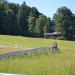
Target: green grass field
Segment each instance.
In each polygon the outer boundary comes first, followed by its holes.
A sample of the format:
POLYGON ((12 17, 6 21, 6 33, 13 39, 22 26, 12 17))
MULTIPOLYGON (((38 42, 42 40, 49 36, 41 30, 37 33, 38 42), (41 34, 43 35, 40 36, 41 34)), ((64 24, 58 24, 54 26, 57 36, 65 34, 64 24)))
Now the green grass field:
MULTIPOLYGON (((6 58, 0 59, 0 72, 11 73, 17 73, 29 75, 75 75, 75 41, 71 41, 55 40, 48 39, 36 38, 31 38, 16 36, 10 36, 0 35, 0 45, 4 45, 15 46, 17 44, 20 49, 32 48, 45 47, 50 47, 53 42, 55 41, 57 42, 60 49, 60 53, 47 53, 49 54, 42 53, 36 54, 38 53, 34 53, 31 55, 18 55, 20 56, 6 58)), ((6 52, 13 51, 12 49, 8 49, 6 50, 0 49, 0 53, 4 53, 6 52)))

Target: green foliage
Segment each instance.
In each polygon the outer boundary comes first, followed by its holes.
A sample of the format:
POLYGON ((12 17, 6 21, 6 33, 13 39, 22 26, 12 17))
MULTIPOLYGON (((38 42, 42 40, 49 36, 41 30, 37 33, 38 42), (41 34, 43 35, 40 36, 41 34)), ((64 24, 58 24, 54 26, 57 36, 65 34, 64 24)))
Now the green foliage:
POLYGON ((20 4, 10 3, 5 0, 0 0, 0 34, 3 34, 16 35, 28 36, 37 37, 37 36, 39 37, 43 37, 43 34, 46 33, 57 31, 57 32, 61 32, 62 34, 63 39, 74 40, 75 40, 75 16, 67 7, 63 7, 59 8, 58 9, 56 13, 57 14, 54 14, 53 20, 52 20, 41 13, 37 10, 38 9, 34 7, 30 8, 29 5, 28 7, 24 1, 23 4, 19 5, 20 4))
POLYGON ((73 19, 72 15, 73 15, 71 11, 69 11, 71 10, 65 7, 60 7, 62 8, 59 8, 54 16, 55 24, 55 31, 60 32, 62 33, 62 37, 65 39, 73 39, 74 34, 72 33, 74 32, 73 28, 74 24, 73 23, 73 19))
POLYGON ((28 24, 27 17, 28 13, 27 10, 28 12, 27 7, 25 3, 26 2, 24 2, 19 9, 18 18, 18 20, 20 28, 21 34, 23 35, 27 34, 28 30, 28 24))
POLYGON ((32 35, 33 37, 35 34, 35 30, 34 32, 35 26, 36 18, 35 17, 31 17, 30 15, 28 22, 29 22, 28 27, 29 27, 29 31, 32 35))
POLYGON ((33 17, 38 18, 40 14, 37 9, 38 8, 32 7, 30 11, 30 14, 29 15, 33 17))
POLYGON ((35 24, 36 26, 36 21, 38 18, 40 14, 36 8, 34 7, 32 7, 29 14, 28 24, 30 35, 31 33, 31 36, 35 37, 36 35, 36 31, 35 24))
MULTIPOLYGON (((46 16, 42 15, 40 15, 38 19, 36 21, 35 32, 36 32, 38 36, 43 36, 44 33, 47 29, 48 28, 44 26, 50 26, 50 22, 48 21, 46 16)), ((49 32, 49 29, 48 30, 49 32)))
MULTIPOLYGON (((0 34, 4 34, 17 35, 29 36, 31 31, 30 32, 30 27, 29 29, 28 25, 30 22, 28 20, 32 19, 28 16, 31 16, 35 18, 37 18, 38 17, 40 13, 38 11, 35 7, 31 8, 27 6, 25 2, 24 1, 22 5, 21 5, 13 3, 10 3, 5 0, 1 0, 3 1, 0 1, 0 34)), ((34 34, 33 32, 32 34, 34 34)))
POLYGON ((52 32, 52 23, 50 18, 47 18, 44 26, 44 33, 47 33, 52 32))
POLYGON ((6 10, 5 5, 6 4, 2 3, 0 5, 0 33, 3 33, 4 31, 4 22, 6 13, 5 12, 6 10))

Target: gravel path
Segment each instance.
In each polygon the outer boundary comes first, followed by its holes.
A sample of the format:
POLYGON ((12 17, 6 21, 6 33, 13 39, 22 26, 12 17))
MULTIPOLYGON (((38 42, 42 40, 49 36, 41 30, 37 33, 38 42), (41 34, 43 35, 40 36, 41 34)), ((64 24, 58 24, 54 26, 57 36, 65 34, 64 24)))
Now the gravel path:
POLYGON ((31 53, 35 52, 48 51, 51 49, 47 47, 48 48, 29 48, 22 51, 23 50, 19 50, 7 53, 1 54, 0 53, 0 58, 6 58, 11 56, 15 56, 18 55, 31 53))

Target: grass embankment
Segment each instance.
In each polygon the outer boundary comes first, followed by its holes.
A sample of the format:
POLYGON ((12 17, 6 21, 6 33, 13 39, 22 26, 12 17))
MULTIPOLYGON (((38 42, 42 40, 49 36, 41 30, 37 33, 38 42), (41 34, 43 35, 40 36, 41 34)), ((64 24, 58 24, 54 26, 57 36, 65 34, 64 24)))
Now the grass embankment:
POLYGON ((3 58, 5 59, 0 59, 0 72, 17 73, 31 75, 75 75, 75 42, 69 41, 54 40, 46 39, 34 38, 36 39, 32 38, 23 37, 15 36, 5 36, 1 35, 0 38, 0 45, 8 45, 13 46, 17 44, 18 44, 20 48, 31 48, 44 47, 48 47, 53 43, 51 42, 56 41, 58 44, 60 49, 60 53, 56 54, 57 53, 53 53, 43 54, 45 53, 39 54, 33 54, 29 56, 30 55, 22 55, 14 57, 6 58, 7 59, 3 58))

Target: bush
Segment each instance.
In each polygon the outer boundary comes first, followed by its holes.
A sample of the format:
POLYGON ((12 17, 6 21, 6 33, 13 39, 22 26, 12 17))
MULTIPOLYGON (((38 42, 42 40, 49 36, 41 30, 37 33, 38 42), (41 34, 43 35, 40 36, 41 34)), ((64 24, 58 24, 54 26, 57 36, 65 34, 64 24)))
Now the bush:
POLYGON ((65 39, 61 36, 62 37, 57 37, 58 40, 63 40, 65 39))

